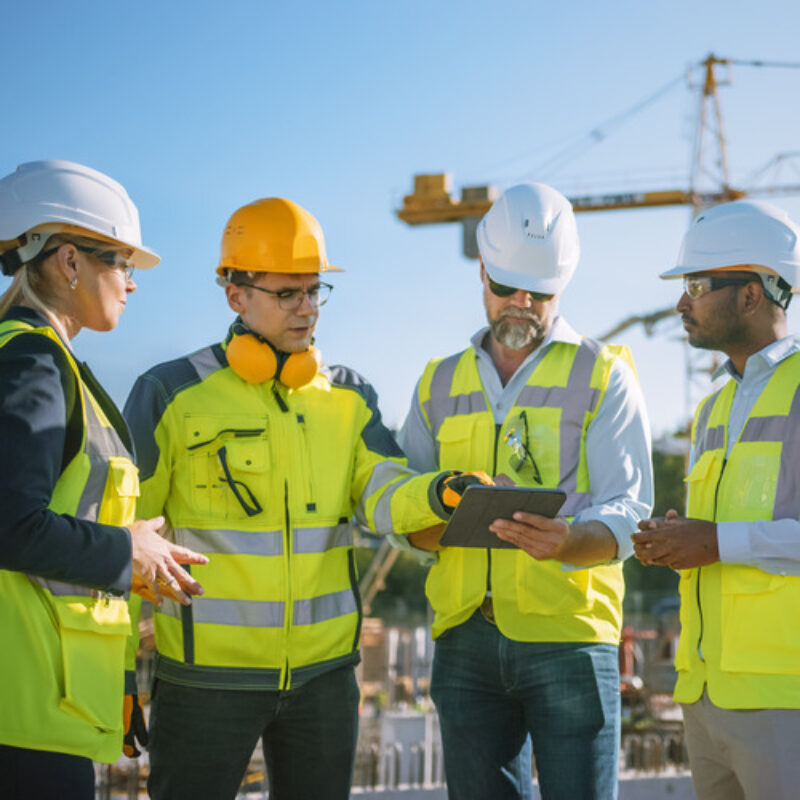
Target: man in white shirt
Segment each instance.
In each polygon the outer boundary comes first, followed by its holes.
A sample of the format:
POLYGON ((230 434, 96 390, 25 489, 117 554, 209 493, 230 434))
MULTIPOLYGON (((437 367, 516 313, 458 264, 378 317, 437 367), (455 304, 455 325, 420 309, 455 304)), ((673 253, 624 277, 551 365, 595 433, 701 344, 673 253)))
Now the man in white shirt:
POLYGON ((429 363, 419 382, 400 439, 412 468, 465 470, 507 475, 518 485, 563 490, 567 499, 557 519, 517 512, 512 520, 497 520, 490 529, 517 548, 440 548, 425 589, 436 614, 432 632, 436 642, 431 692, 439 715, 450 800, 499 800, 532 797, 530 745, 532 739, 542 798, 616 798, 619 727, 618 645, 621 619, 622 560, 632 552, 630 537, 640 519, 650 513, 652 497, 649 433, 642 397, 628 349, 600 343, 577 334, 558 313, 559 300, 577 265, 579 246, 576 223, 568 200, 548 185, 533 183, 510 187, 494 204, 478 226, 483 294, 489 325, 476 333, 466 351, 429 363))
POLYGON ((674 698, 683 704, 687 742, 696 793, 705 800, 787 800, 798 797, 800 774, 797 743, 800 738, 800 338, 787 334, 785 308, 800 285, 800 228, 780 209, 764 203, 739 201, 710 208, 696 218, 684 239, 677 266, 661 276, 667 278, 684 277, 684 291, 677 306, 692 347, 724 351, 730 358, 714 377, 728 373, 732 379, 699 405, 693 426, 687 519, 670 510, 665 518, 641 523, 642 532, 634 535, 636 556, 644 563, 666 565, 681 571, 681 636, 675 661, 678 677, 674 698))

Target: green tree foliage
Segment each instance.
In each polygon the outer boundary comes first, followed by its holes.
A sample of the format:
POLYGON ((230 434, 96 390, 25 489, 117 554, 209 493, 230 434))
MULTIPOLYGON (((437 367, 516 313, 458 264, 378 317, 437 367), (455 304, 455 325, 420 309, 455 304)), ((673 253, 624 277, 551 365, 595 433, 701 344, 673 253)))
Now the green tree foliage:
MULTIPOLYGON (((684 478, 686 467, 685 456, 653 452, 653 462, 655 493, 653 517, 663 516, 668 509, 674 509, 683 515, 686 501, 684 478)), ((632 557, 625 562, 624 569, 626 588, 625 610, 627 611, 637 592, 641 593, 638 598, 644 597, 647 605, 668 594, 677 594, 678 573, 667 567, 642 565, 636 558, 632 557)))

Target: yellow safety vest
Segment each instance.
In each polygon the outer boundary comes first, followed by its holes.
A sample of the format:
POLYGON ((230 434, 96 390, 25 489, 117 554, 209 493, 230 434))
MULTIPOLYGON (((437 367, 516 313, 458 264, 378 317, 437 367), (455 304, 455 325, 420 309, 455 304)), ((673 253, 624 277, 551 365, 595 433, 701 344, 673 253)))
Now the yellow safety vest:
MULTIPOLYGON (((0 742, 13 746, 66 753, 109 763, 118 759, 122 748, 122 712, 126 642, 131 630, 126 600, 79 586, 12 571, 0 570, 0 624, 5 654, 0 660, 0 742)), ((124 526, 133 522, 138 488, 137 470, 114 428, 82 379, 73 357, 52 329, 9 320, 0 324, 0 347, 16 336, 27 332, 45 336, 61 346, 77 379, 84 422, 81 447, 59 477, 48 508, 54 512, 113 526, 124 526)))
MULTIPOLYGON (((506 473, 521 485, 564 490, 568 496, 561 513, 570 518, 592 504, 584 438, 604 395, 613 363, 618 357, 633 365, 626 347, 604 346, 585 337, 580 345, 560 342, 553 343, 532 373, 502 425, 496 426, 480 380, 474 348, 428 365, 420 381, 417 398, 435 441, 441 469, 483 470, 492 475, 506 473), (513 450, 504 441, 510 428, 519 429, 523 411, 528 430, 529 448, 539 469, 542 484, 537 484, 526 466, 516 473, 512 466, 513 450)), ((466 620, 479 606, 490 586, 496 621, 503 634, 516 641, 560 641, 619 642, 623 585, 621 564, 566 571, 556 560, 538 561, 519 549, 443 548, 427 579, 426 592, 436 615, 432 629, 434 638, 466 620)))
MULTIPOLYGON (((706 686, 711 700, 717 706, 734 709, 800 708, 800 577, 771 574, 755 567, 720 563, 681 571, 681 634, 675 660, 678 677, 674 699, 688 704, 698 700, 706 686)), ((733 379, 699 405, 693 427, 694 465, 688 477, 688 517, 720 522, 800 518, 800 354, 794 354, 778 365, 751 412, 726 461, 727 426, 736 387, 733 379)))
POLYGON ((210 564, 190 569, 205 590, 188 608, 167 600, 154 614, 159 678, 184 685, 233 689, 288 689, 326 671, 358 661, 361 614, 351 524, 353 514, 374 530, 408 532, 441 522, 429 503, 428 490, 434 475, 418 476, 407 468, 403 455, 381 423, 373 389, 352 371, 342 368, 324 369, 306 386, 290 391, 273 381, 251 385, 232 372, 221 346, 213 346, 151 370, 138 380, 124 410, 134 436, 142 477, 141 515, 165 514, 175 541, 209 556, 210 564))

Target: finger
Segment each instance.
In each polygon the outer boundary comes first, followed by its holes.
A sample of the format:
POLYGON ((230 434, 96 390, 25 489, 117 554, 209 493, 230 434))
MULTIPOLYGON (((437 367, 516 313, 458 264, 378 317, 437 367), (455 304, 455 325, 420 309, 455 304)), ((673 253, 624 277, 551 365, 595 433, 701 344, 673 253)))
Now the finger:
POLYGON ((652 519, 640 520, 638 524, 638 528, 643 531, 650 530, 657 528, 660 520, 653 518, 652 519))
POLYGON ((675 520, 679 518, 679 513, 674 509, 669 509, 666 513, 665 518, 668 520, 675 520))
POLYGON ((154 589, 152 585, 137 577, 134 577, 131 585, 131 592, 137 594, 154 605, 156 601, 156 597, 154 589))
POLYGON ((537 514, 528 512, 516 511, 513 515, 513 519, 518 522, 523 523, 532 527, 541 528, 546 528, 558 523, 557 520, 537 514))
POLYGON ((170 543, 169 548, 169 553, 176 562, 180 564, 196 564, 203 565, 209 563, 208 557, 188 548, 170 543))
POLYGON ((500 473, 494 477, 494 482, 496 486, 504 486, 508 487, 517 485, 511 477, 504 473, 500 473))
POLYGON ((189 594, 203 594, 204 591, 202 585, 188 572, 176 563, 171 563, 168 568, 169 571, 165 577, 170 585, 183 590, 189 594))
POLYGON ((190 605, 191 601, 189 596, 183 591, 177 578, 171 575, 165 577, 158 580, 160 594, 184 605, 190 605))

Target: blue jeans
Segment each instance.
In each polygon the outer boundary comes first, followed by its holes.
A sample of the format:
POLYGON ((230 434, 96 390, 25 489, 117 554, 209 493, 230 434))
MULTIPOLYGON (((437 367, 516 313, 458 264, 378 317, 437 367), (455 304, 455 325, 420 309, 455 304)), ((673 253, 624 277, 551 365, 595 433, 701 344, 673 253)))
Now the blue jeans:
POLYGON ((620 726, 618 648, 614 645, 582 643, 533 643, 512 641, 477 612, 470 619, 436 639, 431 691, 439 715, 449 799, 454 800, 529 800, 532 796, 530 744, 535 755, 541 797, 547 800, 616 800, 620 726))
POLYGON ((235 797, 258 739, 263 736, 263 748, 269 783, 269 800, 348 800, 357 740, 359 692, 353 667, 344 667, 322 675, 289 692, 203 689, 187 687, 162 681, 157 682, 151 709, 149 794, 155 800, 225 800, 235 797))

